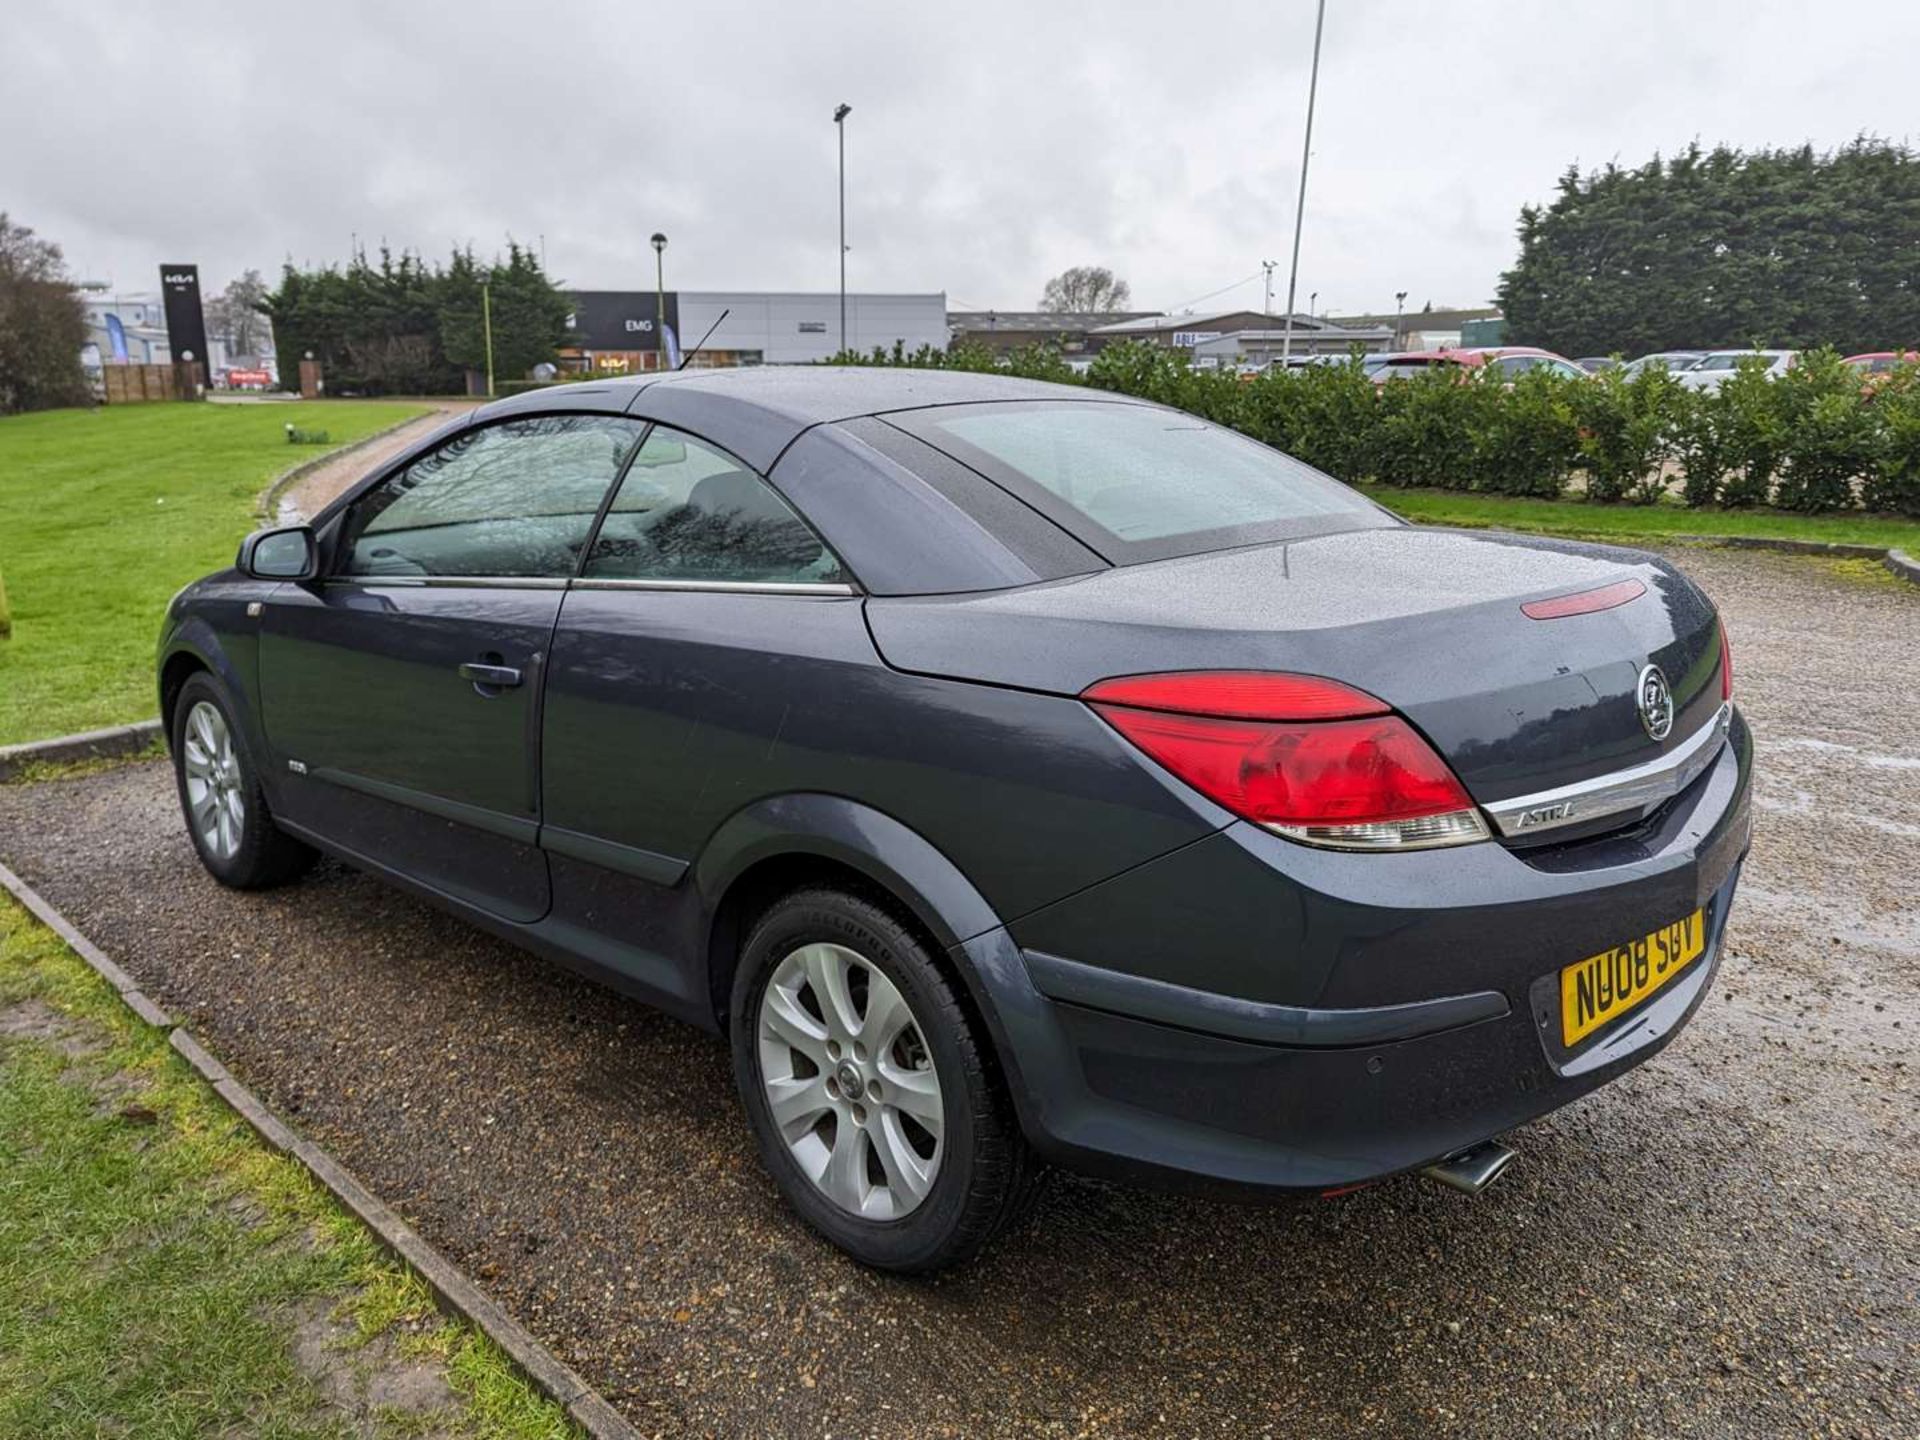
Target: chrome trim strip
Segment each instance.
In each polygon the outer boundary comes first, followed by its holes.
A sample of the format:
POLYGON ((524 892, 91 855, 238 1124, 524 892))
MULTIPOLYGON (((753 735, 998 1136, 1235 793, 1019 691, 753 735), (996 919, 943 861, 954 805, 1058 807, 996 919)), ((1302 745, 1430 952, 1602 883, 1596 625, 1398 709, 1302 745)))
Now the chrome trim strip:
POLYGON ((567 588, 570 582, 563 577, 429 576, 338 575, 325 578, 326 585, 357 585, 365 587, 406 587, 559 590, 567 588))
POLYGON ((638 579, 582 578, 573 581, 571 588, 583 590, 629 590, 726 592, 730 593, 853 596, 860 592, 852 585, 834 582, 772 582, 710 581, 690 579, 638 579))
POLYGON ((852 597, 861 593, 856 586, 835 582, 773 582, 711 581, 691 579, 640 579, 476 576, 338 575, 325 578, 326 585, 338 585, 551 590, 557 589, 683 591, 852 597))
POLYGON ((1666 801, 1692 783, 1716 758, 1731 729, 1732 702, 1723 702, 1712 719, 1671 751, 1647 762, 1571 784, 1483 805, 1501 836, 1534 835, 1666 801))

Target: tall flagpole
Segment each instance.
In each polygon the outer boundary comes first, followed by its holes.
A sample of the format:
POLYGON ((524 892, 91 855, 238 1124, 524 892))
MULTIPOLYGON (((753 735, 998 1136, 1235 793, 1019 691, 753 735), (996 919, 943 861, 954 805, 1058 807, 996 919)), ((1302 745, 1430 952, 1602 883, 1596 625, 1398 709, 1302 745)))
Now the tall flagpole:
POLYGON ((1317 81, 1326 4, 1324 0, 1319 0, 1317 13, 1300 181, 1283 338, 1283 367, 1290 358, 1300 248, 1311 146, 1313 120, 1317 90, 1317 81))

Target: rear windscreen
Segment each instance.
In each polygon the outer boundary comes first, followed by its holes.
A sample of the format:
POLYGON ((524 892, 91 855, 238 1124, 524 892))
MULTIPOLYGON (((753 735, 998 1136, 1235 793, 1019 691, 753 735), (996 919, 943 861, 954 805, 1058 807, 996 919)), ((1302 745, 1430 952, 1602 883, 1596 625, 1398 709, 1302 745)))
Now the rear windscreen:
POLYGON ((1124 563, 1235 545, 1397 523, 1360 495, 1299 461, 1223 428, 1174 411, 1131 404, 1037 402, 950 407, 898 417, 897 423, 1011 490, 1111 562, 1124 563))

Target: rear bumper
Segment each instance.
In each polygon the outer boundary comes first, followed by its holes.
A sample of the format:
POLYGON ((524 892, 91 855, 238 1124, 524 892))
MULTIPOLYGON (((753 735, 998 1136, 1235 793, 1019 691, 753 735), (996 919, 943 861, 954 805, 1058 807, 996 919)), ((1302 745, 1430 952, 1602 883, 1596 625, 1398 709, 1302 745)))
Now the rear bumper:
POLYGON ((1657 1053, 1689 1019, 1711 987, 1750 829, 1751 736, 1736 715, 1728 747, 1694 786, 1634 832, 1522 857, 1493 844, 1400 857, 1311 852, 1241 824, 963 947, 993 1000, 994 1020, 1028 1136, 1044 1155, 1072 1169, 1185 1188, 1317 1190, 1349 1185, 1421 1166, 1569 1103, 1657 1053), (1571 1052, 1561 1046, 1550 980, 1566 965, 1698 909, 1706 910, 1706 949, 1680 978, 1571 1052))

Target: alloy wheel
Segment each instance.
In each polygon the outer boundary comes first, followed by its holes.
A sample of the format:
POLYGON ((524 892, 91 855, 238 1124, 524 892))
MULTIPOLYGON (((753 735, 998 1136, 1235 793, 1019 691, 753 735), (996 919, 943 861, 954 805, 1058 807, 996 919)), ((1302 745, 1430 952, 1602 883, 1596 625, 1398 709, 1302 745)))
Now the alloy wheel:
POLYGON ((800 946, 780 960, 760 997, 757 1032, 761 1079, 773 1124, 798 1167, 820 1192, 846 1213, 869 1220, 896 1220, 914 1211, 931 1191, 943 1157, 944 1113, 941 1087, 921 1025, 898 986, 876 966, 852 949, 825 942, 800 946))
POLYGON ((239 849, 246 813, 242 773, 228 722, 218 707, 203 699, 192 706, 185 725, 182 764, 189 812, 197 836, 208 853, 221 861, 231 860, 239 849))

